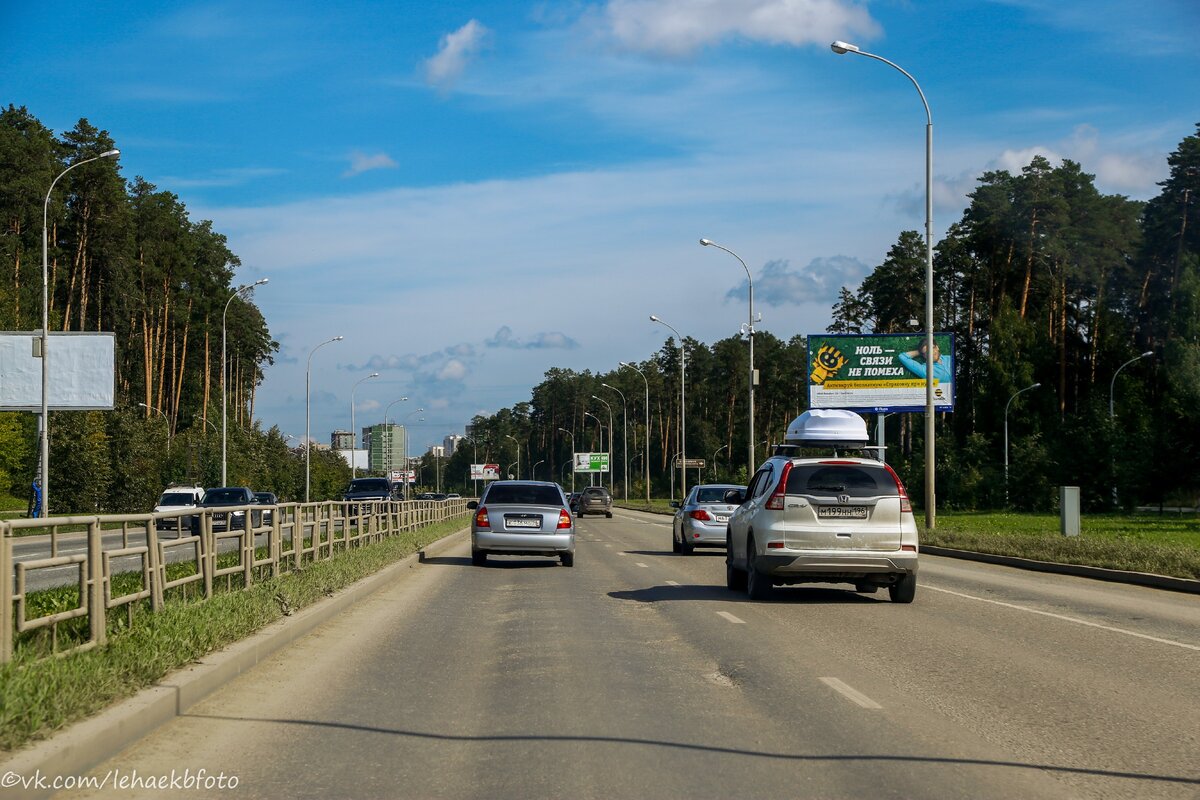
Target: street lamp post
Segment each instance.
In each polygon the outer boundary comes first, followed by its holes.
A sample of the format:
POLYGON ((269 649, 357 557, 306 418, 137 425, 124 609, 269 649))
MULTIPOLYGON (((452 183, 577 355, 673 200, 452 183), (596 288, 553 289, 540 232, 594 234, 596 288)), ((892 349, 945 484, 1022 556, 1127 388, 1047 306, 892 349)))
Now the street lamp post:
POLYGON ((305 503, 310 502, 310 472, 311 452, 312 448, 311 437, 311 364, 312 358, 316 351, 327 344, 342 341, 344 337, 339 335, 316 345, 309 353, 306 366, 306 425, 305 448, 305 503))
POLYGON ((609 472, 610 482, 612 482, 612 476, 613 470, 612 466, 613 458, 613 443, 614 435, 613 412, 611 405, 606 401, 593 394, 592 398, 603 404, 609 412, 609 424, 608 429, 609 433, 608 442, 609 446, 607 452, 609 456, 609 472))
POLYGON ((228 486, 227 475, 227 390, 226 325, 227 315, 230 305, 235 297, 243 296, 256 286, 266 284, 270 279, 264 278, 251 283, 239 286, 229 297, 225 305, 222 317, 222 352, 221 357, 222 367, 221 380, 222 402, 222 431, 221 486, 228 486))
POLYGON ((572 455, 570 460, 571 466, 571 476, 570 480, 571 486, 571 492, 574 493, 574 476, 575 472, 574 467, 574 457, 575 449, 573 433, 564 428, 560 427, 557 430, 567 434, 571 439, 571 451, 572 455))
POLYGON ((216 432, 216 428, 215 424, 200 413, 193 414, 193 421, 196 419, 200 419, 204 424, 213 428, 214 432, 216 432))
POLYGON ((545 463, 544 459, 536 462, 531 468, 531 480, 536 480, 536 469, 540 464, 545 463))
MULTIPOLYGON (((383 431, 386 435, 387 441, 386 447, 381 444, 381 456, 385 464, 384 471, 388 473, 389 479, 392 466, 391 453, 391 448, 392 442, 390 429, 387 424, 387 416, 392 406, 398 403, 407 401, 409 398, 405 396, 393 401, 385 407, 385 413, 383 417, 383 431)), ((404 469, 407 470, 407 464, 404 469)))
POLYGON ((516 478, 520 481, 520 443, 518 439, 511 435, 505 434, 505 437, 514 441, 516 448, 517 459, 515 463, 517 468, 516 478))
POLYGON ((702 246, 711 246, 727 252, 739 261, 747 274, 749 290, 749 311, 748 322, 743 331, 747 336, 749 343, 748 414, 748 439, 749 457, 747 467, 747 475, 752 476, 756 469, 754 420, 755 416, 755 395, 756 373, 754 365, 754 325, 756 321, 754 315, 754 293, 752 275, 745 262, 739 255, 730 249, 705 238, 699 240, 702 246))
POLYGON ((356 478, 357 474, 356 467, 356 444, 358 435, 355 420, 355 394, 359 385, 365 381, 379 377, 380 373, 374 372, 355 383, 352 389, 351 416, 351 432, 352 436, 350 458, 352 469, 352 478, 356 478))
POLYGON ((717 457, 719 453, 723 450, 728 449, 729 445, 723 445, 714 452, 713 457, 713 461, 712 468, 714 479, 715 479, 717 461, 717 457))
POLYGON ((831 45, 832 52, 839 54, 853 53, 879 61, 897 70, 910 80, 918 92, 927 116, 925 174, 926 214, 925 222, 926 236, 926 296, 925 321, 926 343, 925 476, 925 505, 926 527, 931 530, 935 527, 936 510, 935 469, 935 419, 933 366, 934 338, 933 259, 933 223, 932 219, 933 205, 932 191, 933 125, 929 105, 920 86, 914 77, 896 64, 883 57, 863 51, 855 45, 835 40, 831 45))
MULTIPOLYGON (((686 427, 685 423, 686 391, 686 348, 684 339, 676 329, 655 315, 650 315, 651 321, 661 324, 671 330, 679 340, 681 352, 681 373, 680 441, 681 475, 681 499, 686 496, 686 427)), ((672 474, 672 484, 675 479, 672 474)))
POLYGON ((1013 394, 1009 399, 1006 405, 1004 419, 1004 475, 1005 497, 1005 506, 1007 507, 1009 503, 1009 453, 1008 420, 1009 408, 1018 395, 1041 386, 1040 381, 1022 389, 1013 394))
POLYGON ((645 386, 645 424, 646 428, 643 446, 643 459, 646 501, 649 506, 650 498, 650 492, 648 446, 651 433, 651 422, 649 412, 649 399, 648 380, 643 372, 637 367, 631 363, 621 361, 618 366, 630 368, 637 372, 643 379, 645 386))
POLYGON ((620 395, 623 406, 623 474, 624 478, 623 497, 626 502, 628 501, 628 495, 629 481, 628 476, 629 472, 628 445, 627 410, 627 404, 625 396, 621 390, 606 383, 602 383, 601 385, 614 391, 620 395))
MULTIPOLYGON (((1146 351, 1122 364, 1114 373, 1110 385, 1110 399, 1109 406, 1110 428, 1115 419, 1114 406, 1114 401, 1115 381, 1120 372, 1127 366, 1139 360, 1153 356, 1153 351, 1146 351)), ((1112 493, 1114 507, 1119 505, 1115 471, 1114 467, 1114 481, 1112 493)))
POLYGON ((153 410, 161 416, 162 416, 166 425, 167 433, 167 452, 170 453, 171 439, 171 432, 170 421, 166 414, 160 409, 151 406, 139 401, 138 406, 149 411, 153 410))
POLYGON ((42 295, 42 333, 40 342, 42 366, 41 383, 42 383, 40 421, 41 432, 40 439, 41 517, 49 517, 50 499, 49 460, 49 364, 49 279, 48 256, 48 206, 55 186, 62 177, 75 168, 100 159, 119 156, 120 152, 117 148, 103 152, 99 155, 76 162, 59 173, 51 183, 45 198, 43 218, 42 253, 43 290, 42 295))
MULTIPOLYGON (((408 480, 409 464, 409 434, 406 427, 404 438, 404 484, 405 488, 404 495, 405 500, 409 500, 409 484, 408 480)), ((422 406, 407 414, 405 418, 406 422, 414 415, 426 411, 422 406)), ((418 422, 424 421, 424 417, 419 417, 418 422)))

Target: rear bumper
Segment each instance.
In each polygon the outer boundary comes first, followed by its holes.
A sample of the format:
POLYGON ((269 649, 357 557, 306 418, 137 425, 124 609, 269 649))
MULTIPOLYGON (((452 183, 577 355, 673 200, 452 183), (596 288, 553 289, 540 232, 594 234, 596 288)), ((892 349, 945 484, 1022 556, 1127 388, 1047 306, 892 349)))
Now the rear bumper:
POLYGON ((472 531, 472 550, 490 553, 528 554, 526 555, 543 554, 574 553, 575 548, 574 534, 548 533, 535 534, 531 533, 501 533, 486 531, 472 531))
POLYGON ((877 578, 889 583, 891 579, 907 574, 915 574, 918 569, 918 553, 905 551, 885 551, 881 552, 859 551, 814 551, 794 552, 787 553, 759 555, 755 557, 755 566, 758 572, 782 583, 790 582, 821 581, 837 582, 877 578))
POLYGON ((726 543, 728 526, 724 523, 720 523, 709 525, 702 524, 689 519, 681 527, 681 531, 685 540, 694 546, 719 546, 724 547, 726 543))

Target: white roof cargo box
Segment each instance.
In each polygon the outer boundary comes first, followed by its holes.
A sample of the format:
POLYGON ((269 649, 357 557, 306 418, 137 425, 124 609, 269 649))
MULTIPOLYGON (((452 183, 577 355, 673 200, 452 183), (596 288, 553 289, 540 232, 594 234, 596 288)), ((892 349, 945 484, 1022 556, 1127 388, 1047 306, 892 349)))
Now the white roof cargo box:
POLYGON ((869 441, 865 420, 858 414, 849 410, 835 409, 811 409, 801 414, 790 423, 786 433, 785 444, 791 445, 814 444, 864 445, 869 441))

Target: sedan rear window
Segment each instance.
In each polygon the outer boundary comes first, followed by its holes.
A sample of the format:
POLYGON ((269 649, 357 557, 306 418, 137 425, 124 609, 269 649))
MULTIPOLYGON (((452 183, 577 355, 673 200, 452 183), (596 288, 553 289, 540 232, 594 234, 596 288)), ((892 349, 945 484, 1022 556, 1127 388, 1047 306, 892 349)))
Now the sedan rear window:
POLYGON ((493 485, 487 492, 484 502, 488 504, 503 504, 557 506, 563 505, 561 494, 558 490, 551 486, 493 485))
POLYGON ((899 494, 896 483, 884 469, 848 464, 806 464, 793 466, 788 476, 786 491, 792 495, 847 495, 858 498, 884 496, 895 496, 899 494))
POLYGON ((695 501, 697 503, 714 503, 721 504, 725 503, 724 497, 726 492, 730 490, 729 488, 705 488, 698 489, 695 501))

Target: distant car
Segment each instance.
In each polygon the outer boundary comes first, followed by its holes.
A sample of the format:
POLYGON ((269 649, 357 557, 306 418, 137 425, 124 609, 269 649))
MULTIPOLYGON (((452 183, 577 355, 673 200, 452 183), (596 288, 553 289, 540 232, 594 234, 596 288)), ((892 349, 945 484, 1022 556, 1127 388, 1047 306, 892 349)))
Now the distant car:
MULTIPOLYGON (((203 487, 197 486, 175 486, 167 488, 159 498, 153 509, 154 513, 186 510, 197 506, 203 498, 205 491, 203 487)), ((188 525, 187 518, 170 518, 156 520, 156 528, 160 530, 177 530, 188 525), (181 526, 180 519, 185 520, 181 526)))
MULTIPOLYGON (((274 506, 278 504, 278 498, 274 493, 268 492, 254 492, 255 496, 260 505, 269 506, 274 506)), ((273 525, 273 509, 264 509, 262 513, 262 525, 273 525)))
POLYGON ((612 517, 612 496, 607 488, 599 486, 585 488, 580 494, 577 512, 578 516, 582 517, 590 513, 598 514, 603 513, 607 519, 612 517))
POLYGON ((575 548, 575 533, 574 520, 567 508, 567 499, 557 484, 531 481, 495 481, 488 485, 479 501, 468 501, 467 508, 475 511, 471 526, 472 563, 477 566, 485 565, 489 555, 534 555, 557 556, 565 567, 573 567, 575 548))
MULTIPOLYGON (((392 500, 395 496, 390 481, 386 478, 367 477, 352 479, 342 494, 343 502, 357 501, 361 502, 382 501, 392 500)), ((352 515, 358 513, 358 505, 353 505, 348 508, 348 513, 352 515)))
POLYGON ((670 505, 678 509, 674 516, 672 528, 672 552, 690 554, 695 547, 726 547, 728 520, 737 507, 725 501, 726 493, 731 490, 744 492, 746 487, 732 484, 702 484, 693 486, 683 502, 673 501, 670 505))
POLYGON ((451 492, 446 495, 446 499, 461 499, 461 494, 451 492))
MULTIPOLYGON (((207 490, 198 506, 199 509, 211 510, 212 530, 234 530, 244 528, 246 512, 242 510, 225 512, 212 510, 237 506, 254 506, 259 504, 255 495, 248 487, 218 487, 207 490)), ((262 526, 262 512, 252 510, 251 519, 252 528, 262 526)), ((198 532, 199 517, 194 517, 193 534, 198 532)))
POLYGON ((848 457, 846 453, 867 446, 866 422, 852 411, 812 408, 790 423, 784 445, 756 471, 745 492, 730 491, 726 499, 738 507, 729 520, 726 563, 728 589, 746 591, 753 600, 770 599, 774 585, 819 582, 854 584, 856 591, 870 593, 885 585, 893 602, 912 603, 916 592, 918 561, 918 530, 904 485, 891 466, 870 458, 848 457), (802 447, 832 450, 835 456, 811 457, 799 455, 802 447))
POLYGON ((581 496, 581 492, 573 492, 569 494, 568 502, 570 511, 577 514, 578 512, 578 501, 581 496))

